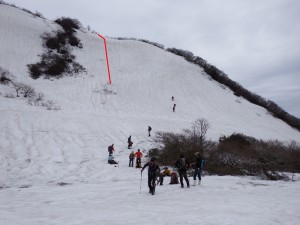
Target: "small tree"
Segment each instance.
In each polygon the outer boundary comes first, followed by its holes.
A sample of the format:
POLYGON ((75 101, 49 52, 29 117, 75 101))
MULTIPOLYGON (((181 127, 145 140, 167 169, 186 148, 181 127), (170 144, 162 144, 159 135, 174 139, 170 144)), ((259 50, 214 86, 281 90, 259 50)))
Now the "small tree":
POLYGON ((193 135, 195 139, 202 147, 203 149, 203 145, 206 140, 206 134, 208 130, 209 126, 209 124, 207 120, 205 119, 198 119, 193 123, 192 128, 193 135))
POLYGON ((23 88, 24 84, 23 83, 15 82, 14 81, 13 86, 16 91, 17 95, 18 98, 19 96, 19 90, 20 92, 23 88))
POLYGON ((22 90, 23 93, 25 98, 28 97, 34 97, 36 93, 34 88, 33 88, 28 85, 23 85, 22 90))
POLYGON ((44 94, 42 93, 38 93, 37 92, 36 97, 35 101, 37 102, 45 100, 44 99, 44 94))
POLYGON ((12 76, 10 72, 0 67, 0 84, 7 85, 12 81, 12 76))
POLYGON ((182 131, 184 133, 176 134, 169 132, 156 132, 155 136, 153 140, 156 145, 156 147, 159 151, 159 158, 161 162, 168 164, 173 164, 180 154, 184 153, 187 159, 193 159, 194 153, 199 152, 203 153, 207 146, 212 144, 206 140, 206 134, 209 127, 207 120, 203 119, 197 119, 193 124, 191 129, 186 129, 182 131))

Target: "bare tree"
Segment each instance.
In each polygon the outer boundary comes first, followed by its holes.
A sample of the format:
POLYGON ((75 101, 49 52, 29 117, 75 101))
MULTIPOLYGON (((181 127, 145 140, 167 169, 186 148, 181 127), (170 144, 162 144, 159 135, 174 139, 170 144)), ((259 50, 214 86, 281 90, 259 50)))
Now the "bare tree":
POLYGON ((185 135, 189 141, 191 147, 199 149, 202 153, 204 149, 206 141, 206 134, 209 127, 209 124, 207 120, 205 119, 197 119, 196 121, 192 123, 192 125, 191 129, 185 129, 184 131, 185 135))
POLYGON ((24 94, 24 97, 32 97, 36 95, 35 89, 31 87, 28 85, 24 85, 22 89, 22 93, 24 94))
POLYGON ((19 90, 20 92, 23 88, 24 84, 23 83, 15 82, 14 81, 13 86, 16 91, 17 95, 18 98, 19 96, 19 90))
POLYGON ((202 141, 205 141, 205 137, 208 129, 209 128, 209 124, 207 120, 205 119, 198 119, 193 123, 192 128, 192 130, 195 136, 199 137, 202 141))

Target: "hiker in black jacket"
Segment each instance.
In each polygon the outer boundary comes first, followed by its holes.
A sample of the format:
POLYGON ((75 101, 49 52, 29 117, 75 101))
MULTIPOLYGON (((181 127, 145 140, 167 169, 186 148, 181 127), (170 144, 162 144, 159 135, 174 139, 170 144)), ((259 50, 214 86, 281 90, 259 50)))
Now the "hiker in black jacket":
POLYGON ((196 152, 195 155, 195 163, 193 164, 194 170, 193 180, 194 180, 193 186, 197 185, 196 184, 196 180, 198 176, 198 185, 201 185, 201 178, 202 170, 204 166, 204 161, 199 152, 196 152))
POLYGON ((151 134, 150 133, 152 129, 149 125, 148 128, 148 135, 150 138, 151 134))
POLYGON ((131 140, 131 134, 128 139, 128 149, 131 149, 133 144, 133 142, 131 140))
POLYGON ((148 180, 149 194, 150 192, 153 196, 155 192, 155 183, 157 175, 157 172, 159 175, 160 170, 159 166, 156 164, 155 159, 153 156, 150 161, 145 164, 142 169, 141 172, 142 173, 146 166, 147 167, 148 165, 148 180))
POLYGON ((190 187, 189 182, 187 175, 187 168, 189 167, 189 163, 186 160, 182 154, 181 154, 179 159, 176 161, 175 165, 178 169, 179 174, 180 178, 181 188, 184 188, 183 179, 184 178, 186 182, 188 188, 190 187))

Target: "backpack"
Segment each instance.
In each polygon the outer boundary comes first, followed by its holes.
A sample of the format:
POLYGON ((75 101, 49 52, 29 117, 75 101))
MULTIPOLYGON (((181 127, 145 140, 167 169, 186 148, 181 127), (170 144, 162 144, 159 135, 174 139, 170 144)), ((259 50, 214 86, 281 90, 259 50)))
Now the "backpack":
POLYGON ((205 165, 205 160, 202 159, 201 162, 201 164, 200 167, 202 171, 205 165))
POLYGON ((109 154, 113 154, 113 147, 111 146, 109 146, 108 149, 109 154))
POLYGON ((171 176, 170 183, 171 184, 178 184, 179 182, 178 181, 178 177, 176 172, 172 172, 170 176, 171 176))
POLYGON ((180 170, 186 170, 187 169, 186 165, 186 161, 185 158, 180 158, 180 159, 176 161, 175 166, 180 170))

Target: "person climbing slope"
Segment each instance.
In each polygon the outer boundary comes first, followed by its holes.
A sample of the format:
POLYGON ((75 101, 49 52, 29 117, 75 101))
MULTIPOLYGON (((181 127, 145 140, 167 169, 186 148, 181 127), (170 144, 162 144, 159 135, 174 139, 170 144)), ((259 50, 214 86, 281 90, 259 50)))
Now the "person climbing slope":
POLYGON ((133 144, 133 142, 131 140, 131 134, 128 139, 128 149, 131 149, 133 144))

